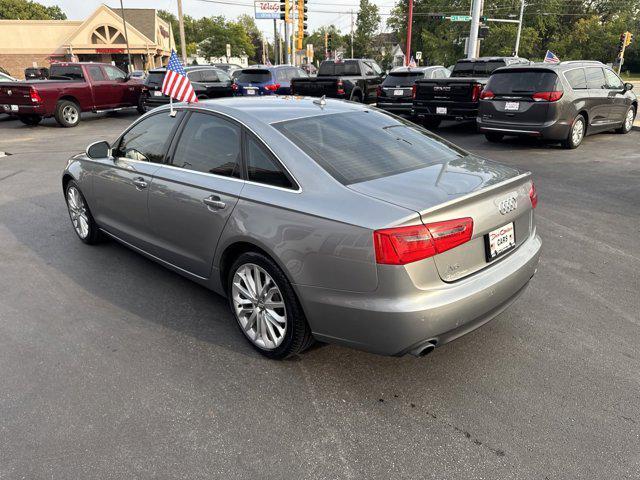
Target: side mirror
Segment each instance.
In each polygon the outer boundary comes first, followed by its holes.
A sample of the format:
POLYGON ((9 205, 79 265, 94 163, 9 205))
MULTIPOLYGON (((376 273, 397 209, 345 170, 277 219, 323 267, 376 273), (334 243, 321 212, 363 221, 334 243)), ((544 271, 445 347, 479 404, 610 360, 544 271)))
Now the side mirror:
POLYGON ((111 156, 111 147, 107 141, 99 141, 91 144, 86 148, 85 152, 87 156, 92 159, 97 159, 106 158, 111 156))
POLYGON ((632 83, 626 82, 628 83, 624 83, 624 91, 629 91, 633 89, 634 85, 632 83))

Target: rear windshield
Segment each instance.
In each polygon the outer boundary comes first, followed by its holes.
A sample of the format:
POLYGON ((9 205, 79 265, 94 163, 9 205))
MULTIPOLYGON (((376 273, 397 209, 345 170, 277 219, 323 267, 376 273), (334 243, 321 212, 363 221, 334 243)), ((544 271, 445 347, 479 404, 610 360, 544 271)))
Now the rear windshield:
POLYGON ((243 69, 235 78, 238 83, 262 83, 269 82, 272 80, 270 71, 261 69, 243 69))
POLYGON ((409 72, 390 72, 383 82, 382 86, 412 86, 417 79, 424 78, 423 73, 409 72))
POLYGON ((405 120, 374 111, 359 111, 354 112, 316 116, 273 124, 274 127, 305 152, 338 181, 344 184, 351 184, 393 175, 426 167, 437 162, 452 160, 463 156, 462 152, 426 131, 405 120))
POLYGON ((165 73, 164 71, 151 71, 148 76, 145 82, 147 85, 152 86, 161 86, 161 83, 162 85, 164 79, 165 73))
POLYGON ((504 61, 490 61, 488 62, 459 62, 455 64, 451 77, 475 77, 489 76, 495 69, 506 66, 504 61))
POLYGON ((325 61, 321 64, 318 72, 318 76, 324 76, 359 75, 359 68, 357 60, 348 60, 343 62, 325 61))
POLYGON ((529 71, 509 71, 497 72, 490 77, 486 88, 497 95, 508 94, 522 94, 552 91, 556 90, 557 76, 554 72, 537 70, 529 71))
POLYGON ((61 79, 75 81, 83 81, 84 77, 81 66, 77 65, 70 65, 66 66, 58 65, 52 65, 50 71, 49 79, 61 79))

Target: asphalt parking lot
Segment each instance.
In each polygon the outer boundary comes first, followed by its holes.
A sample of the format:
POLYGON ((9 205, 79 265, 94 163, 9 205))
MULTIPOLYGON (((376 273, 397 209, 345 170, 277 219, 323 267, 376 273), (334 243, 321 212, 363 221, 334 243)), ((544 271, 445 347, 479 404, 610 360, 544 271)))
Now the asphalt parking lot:
POLYGON ((222 478, 271 479, 374 479, 405 478, 466 479, 640 479, 640 175, 640 132, 589 136, 578 150, 568 151, 552 145, 512 141, 492 145, 465 126, 444 126, 438 133, 468 150, 533 172, 540 199, 536 214, 544 251, 539 270, 522 298, 488 325, 423 357, 382 357, 330 345, 320 345, 298 357, 283 362, 269 361, 253 351, 234 324, 223 299, 112 241, 91 247, 81 244, 72 230, 61 191, 60 174, 67 158, 97 139, 113 140, 137 115, 125 113, 111 116, 87 115, 77 128, 63 130, 52 119, 35 128, 0 117, 0 150, 13 154, 0 160, 0 479, 222 478))

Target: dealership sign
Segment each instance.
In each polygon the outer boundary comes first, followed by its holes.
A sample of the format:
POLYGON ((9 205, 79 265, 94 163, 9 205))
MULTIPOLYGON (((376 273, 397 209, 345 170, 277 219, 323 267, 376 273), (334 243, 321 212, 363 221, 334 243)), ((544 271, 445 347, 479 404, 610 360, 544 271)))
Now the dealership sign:
POLYGON ((255 19, 280 19, 280 1, 254 1, 255 15, 255 19))

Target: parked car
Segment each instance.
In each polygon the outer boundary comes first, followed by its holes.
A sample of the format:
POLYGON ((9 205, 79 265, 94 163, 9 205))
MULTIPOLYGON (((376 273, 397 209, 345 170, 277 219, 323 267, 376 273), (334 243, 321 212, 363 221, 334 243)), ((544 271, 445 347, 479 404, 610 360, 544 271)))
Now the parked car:
POLYGON ((138 79, 139 80, 143 80, 145 79, 147 75, 145 71, 143 70, 134 70, 128 75, 132 78, 138 79))
POLYGON ((377 87, 382 83, 384 76, 382 70, 374 60, 368 59, 347 59, 345 60, 326 60, 321 63, 316 77, 297 78, 292 81, 293 92, 297 95, 338 98, 367 103, 375 102, 377 87))
POLYGON ((238 70, 244 68, 241 66, 236 64, 228 63, 215 63, 211 65, 213 66, 224 71, 228 74, 229 74, 235 70, 238 70))
POLYGON ((613 70, 600 62, 586 61, 569 61, 556 64, 545 63, 526 66, 514 66, 497 70, 493 74, 481 95, 478 126, 489 141, 500 141, 506 135, 527 136, 561 142, 565 148, 577 148, 581 143, 584 136, 614 129, 620 133, 627 133, 631 131, 638 108, 638 99, 632 91, 633 84, 623 82, 613 70))
POLYGON ((458 121, 475 120, 478 114, 479 100, 480 93, 492 72, 498 68, 510 65, 529 64, 528 60, 517 57, 483 57, 479 58, 459 60, 455 65, 449 78, 417 80, 414 92, 413 107, 413 113, 423 119, 424 125, 430 128, 436 128, 442 120, 454 120, 458 121))
POLYGON ((449 70, 442 66, 428 66, 424 67, 399 67, 391 71, 377 89, 377 107, 398 114, 411 114, 413 107, 413 87, 416 81, 420 79, 433 79, 448 78, 450 74, 449 70))
POLYGON ((295 77, 306 77, 307 73, 299 67, 289 65, 267 66, 252 66, 246 69, 242 69, 234 79, 236 85, 234 93, 238 96, 258 96, 279 94, 282 95, 287 95, 291 94, 291 79, 295 77))
POLYGON ((46 79, 49 78, 49 69, 45 67, 39 67, 41 68, 33 67, 29 67, 25 69, 24 74, 26 80, 46 79))
POLYGON ((92 112, 120 110, 124 108, 140 108, 139 101, 142 84, 126 76, 124 72, 112 65, 95 63, 58 63, 51 66, 49 80, 43 80, 0 82, 0 107, 6 112, 16 116, 25 124, 36 125, 44 118, 53 117, 62 127, 75 127, 81 121, 81 112, 93 111, 92 112))
POLYGON ((261 354, 278 359, 304 350, 315 338, 381 354, 420 356, 483 325, 515 301, 536 271, 541 244, 535 225, 536 192, 530 174, 471 155, 407 120, 351 102, 271 96, 267 98, 234 98, 179 105, 173 117, 166 106, 147 113, 126 130, 113 144, 98 141, 68 161, 61 179, 74 231, 84 243, 95 244, 102 235, 115 239, 184 276, 228 298, 230 309, 243 335, 261 354))
MULTIPOLYGON (((223 71, 216 68, 204 66, 188 66, 184 68, 187 76, 191 82, 195 93, 199 100, 232 96, 233 94, 233 82, 229 76, 223 71)), ((161 90, 166 71, 165 67, 149 71, 148 77, 145 79, 142 97, 142 104, 145 111, 166 104, 170 102, 170 98, 163 94, 161 90)))

